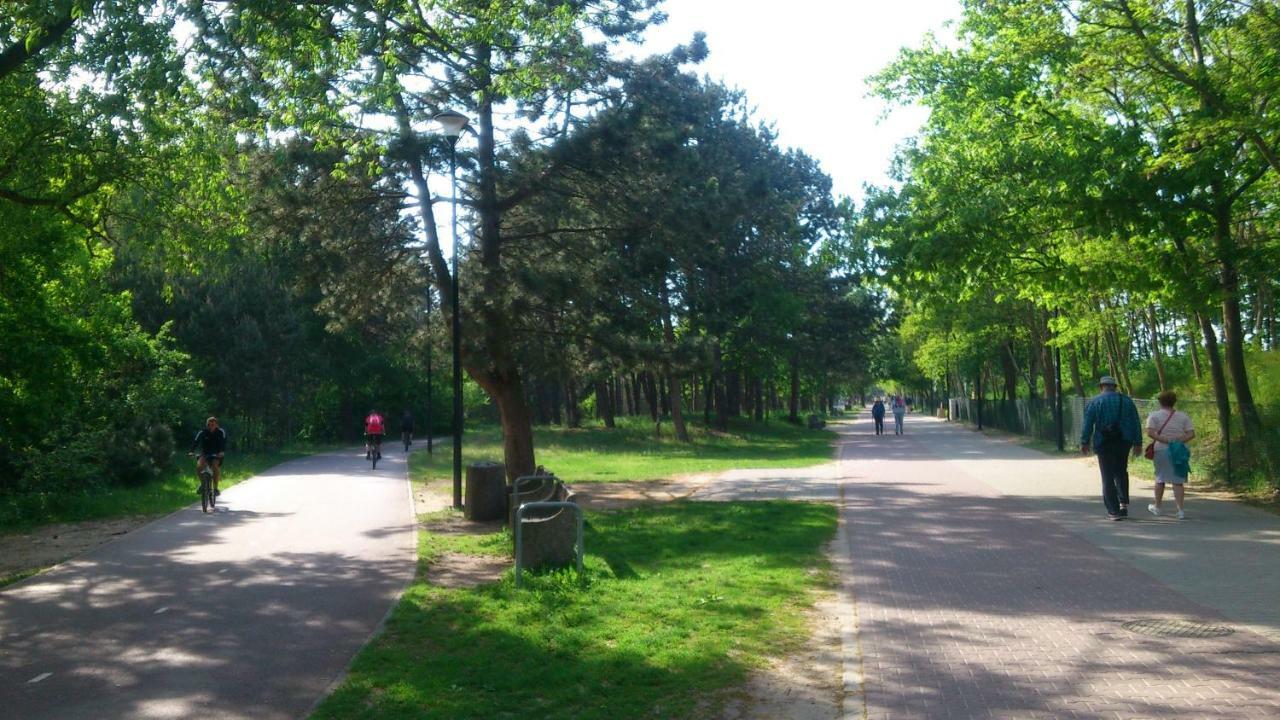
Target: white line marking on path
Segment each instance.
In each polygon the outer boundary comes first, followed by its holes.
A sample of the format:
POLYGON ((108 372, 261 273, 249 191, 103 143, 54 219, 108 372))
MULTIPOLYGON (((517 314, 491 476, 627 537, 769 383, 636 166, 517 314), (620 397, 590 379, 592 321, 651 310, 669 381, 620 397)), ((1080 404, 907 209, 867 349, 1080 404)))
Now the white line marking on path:
POLYGON ((170 608, 166 606, 158 609, 152 614, 157 615, 167 612, 170 608))
POLYGON ((53 674, 49 672, 45 672, 27 681, 27 684, 33 684, 41 682, 48 678, 53 674))

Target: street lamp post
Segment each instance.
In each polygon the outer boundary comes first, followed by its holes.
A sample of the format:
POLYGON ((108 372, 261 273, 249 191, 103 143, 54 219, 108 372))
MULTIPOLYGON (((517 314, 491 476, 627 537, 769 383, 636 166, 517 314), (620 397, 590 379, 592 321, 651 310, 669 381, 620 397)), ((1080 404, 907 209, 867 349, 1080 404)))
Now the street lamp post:
POLYGON ((453 242, 451 287, 452 329, 453 395, 453 508, 462 508, 462 440, 463 422, 462 383, 460 353, 460 335, 458 249, 457 210, 456 149, 459 137, 469 123, 469 117, 455 111, 447 110, 435 116, 447 138, 450 145, 451 207, 452 241, 453 242))
POLYGON ((426 352, 426 363, 427 385, 426 392, 426 412, 424 420, 426 427, 427 452, 429 456, 433 455, 433 433, 431 420, 433 416, 432 400, 433 396, 432 381, 433 383, 432 373, 433 357, 430 328, 432 305, 432 288, 428 285, 426 296, 426 315, 427 329, 426 352))

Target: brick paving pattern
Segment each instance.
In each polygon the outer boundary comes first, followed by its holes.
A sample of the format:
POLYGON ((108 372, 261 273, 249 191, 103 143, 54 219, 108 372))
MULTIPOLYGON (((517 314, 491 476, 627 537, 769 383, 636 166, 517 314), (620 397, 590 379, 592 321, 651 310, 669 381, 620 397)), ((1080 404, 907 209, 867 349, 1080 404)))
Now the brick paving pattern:
MULTIPOLYGON (((966 431, 934 422, 908 421, 908 435, 876 437, 859 423, 846 432, 840 452, 844 489, 844 511, 857 607, 866 718, 1280 718, 1280 644, 1194 602, 1020 498, 1004 494, 968 473, 982 470, 933 453, 966 431), (1205 638, 1152 637, 1125 630, 1122 624, 1135 618, 1236 627, 1235 634, 1205 638)), ((1097 519, 1090 532, 1123 532, 1123 524, 1097 519)), ((980 444, 984 439, 973 435, 959 441, 980 444)), ((1100 518, 1100 505, 1082 510, 1100 518)), ((1134 493, 1134 509, 1145 507, 1134 493)))

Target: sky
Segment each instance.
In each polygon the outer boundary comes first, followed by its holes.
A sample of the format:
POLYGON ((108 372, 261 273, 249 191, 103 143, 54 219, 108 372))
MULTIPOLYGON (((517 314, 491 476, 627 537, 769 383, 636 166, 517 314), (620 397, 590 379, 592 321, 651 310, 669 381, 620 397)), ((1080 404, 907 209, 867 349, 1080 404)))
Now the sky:
POLYGON ((960 0, 790 0, 782 3, 757 0, 666 0, 662 7, 670 18, 664 25, 648 30, 642 52, 661 52, 688 41, 696 30, 706 32, 710 55, 697 71, 745 92, 758 117, 776 127, 781 145, 797 148, 816 158, 833 181, 835 194, 861 199, 864 184, 885 184, 894 146, 917 131, 926 114, 919 108, 895 109, 885 117, 888 106, 877 98, 869 98, 865 79, 892 61, 903 46, 918 46, 929 31, 946 36, 945 23, 960 17, 960 0))

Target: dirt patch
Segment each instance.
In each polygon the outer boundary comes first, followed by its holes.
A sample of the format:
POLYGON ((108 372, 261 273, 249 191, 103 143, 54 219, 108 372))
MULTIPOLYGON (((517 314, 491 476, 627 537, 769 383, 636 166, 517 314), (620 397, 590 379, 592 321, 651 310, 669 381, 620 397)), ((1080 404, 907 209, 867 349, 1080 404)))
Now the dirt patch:
MULTIPOLYGON (((454 553, 445 553, 431 561, 426 571, 427 582, 434 586, 450 588, 468 588, 498 581, 502 575, 512 564, 512 559, 503 557, 466 555, 454 553)), ((421 529, 437 535, 488 535, 502 528, 503 521, 478 522, 467 520, 459 513, 439 513, 452 505, 451 489, 441 485, 414 485, 415 508, 419 515, 430 514, 429 519, 418 524, 421 529)))
POLYGON ((833 593, 827 593, 814 607, 805 613, 807 624, 811 631, 802 649, 788 656, 773 659, 767 667, 753 673, 746 683, 726 706, 723 720, 773 720, 780 717, 795 720, 836 720, 842 716, 842 663, 837 604, 833 593))
POLYGON ((448 588, 468 588, 498 581, 502 575, 512 564, 511 560, 502 557, 465 555, 450 553, 445 553, 430 564, 427 571, 427 580, 430 585, 448 588))
POLYGON ((0 536, 0 579, 19 574, 24 574, 49 568, 130 532, 149 522, 152 518, 143 516, 100 521, 91 521, 43 526, 26 533, 0 536))
POLYGON ((691 476, 677 481, 646 481, 619 483, 598 483, 580 484, 571 486, 581 506, 589 510, 610 510, 644 504, 662 503, 687 498, 694 492, 702 476, 691 476))

